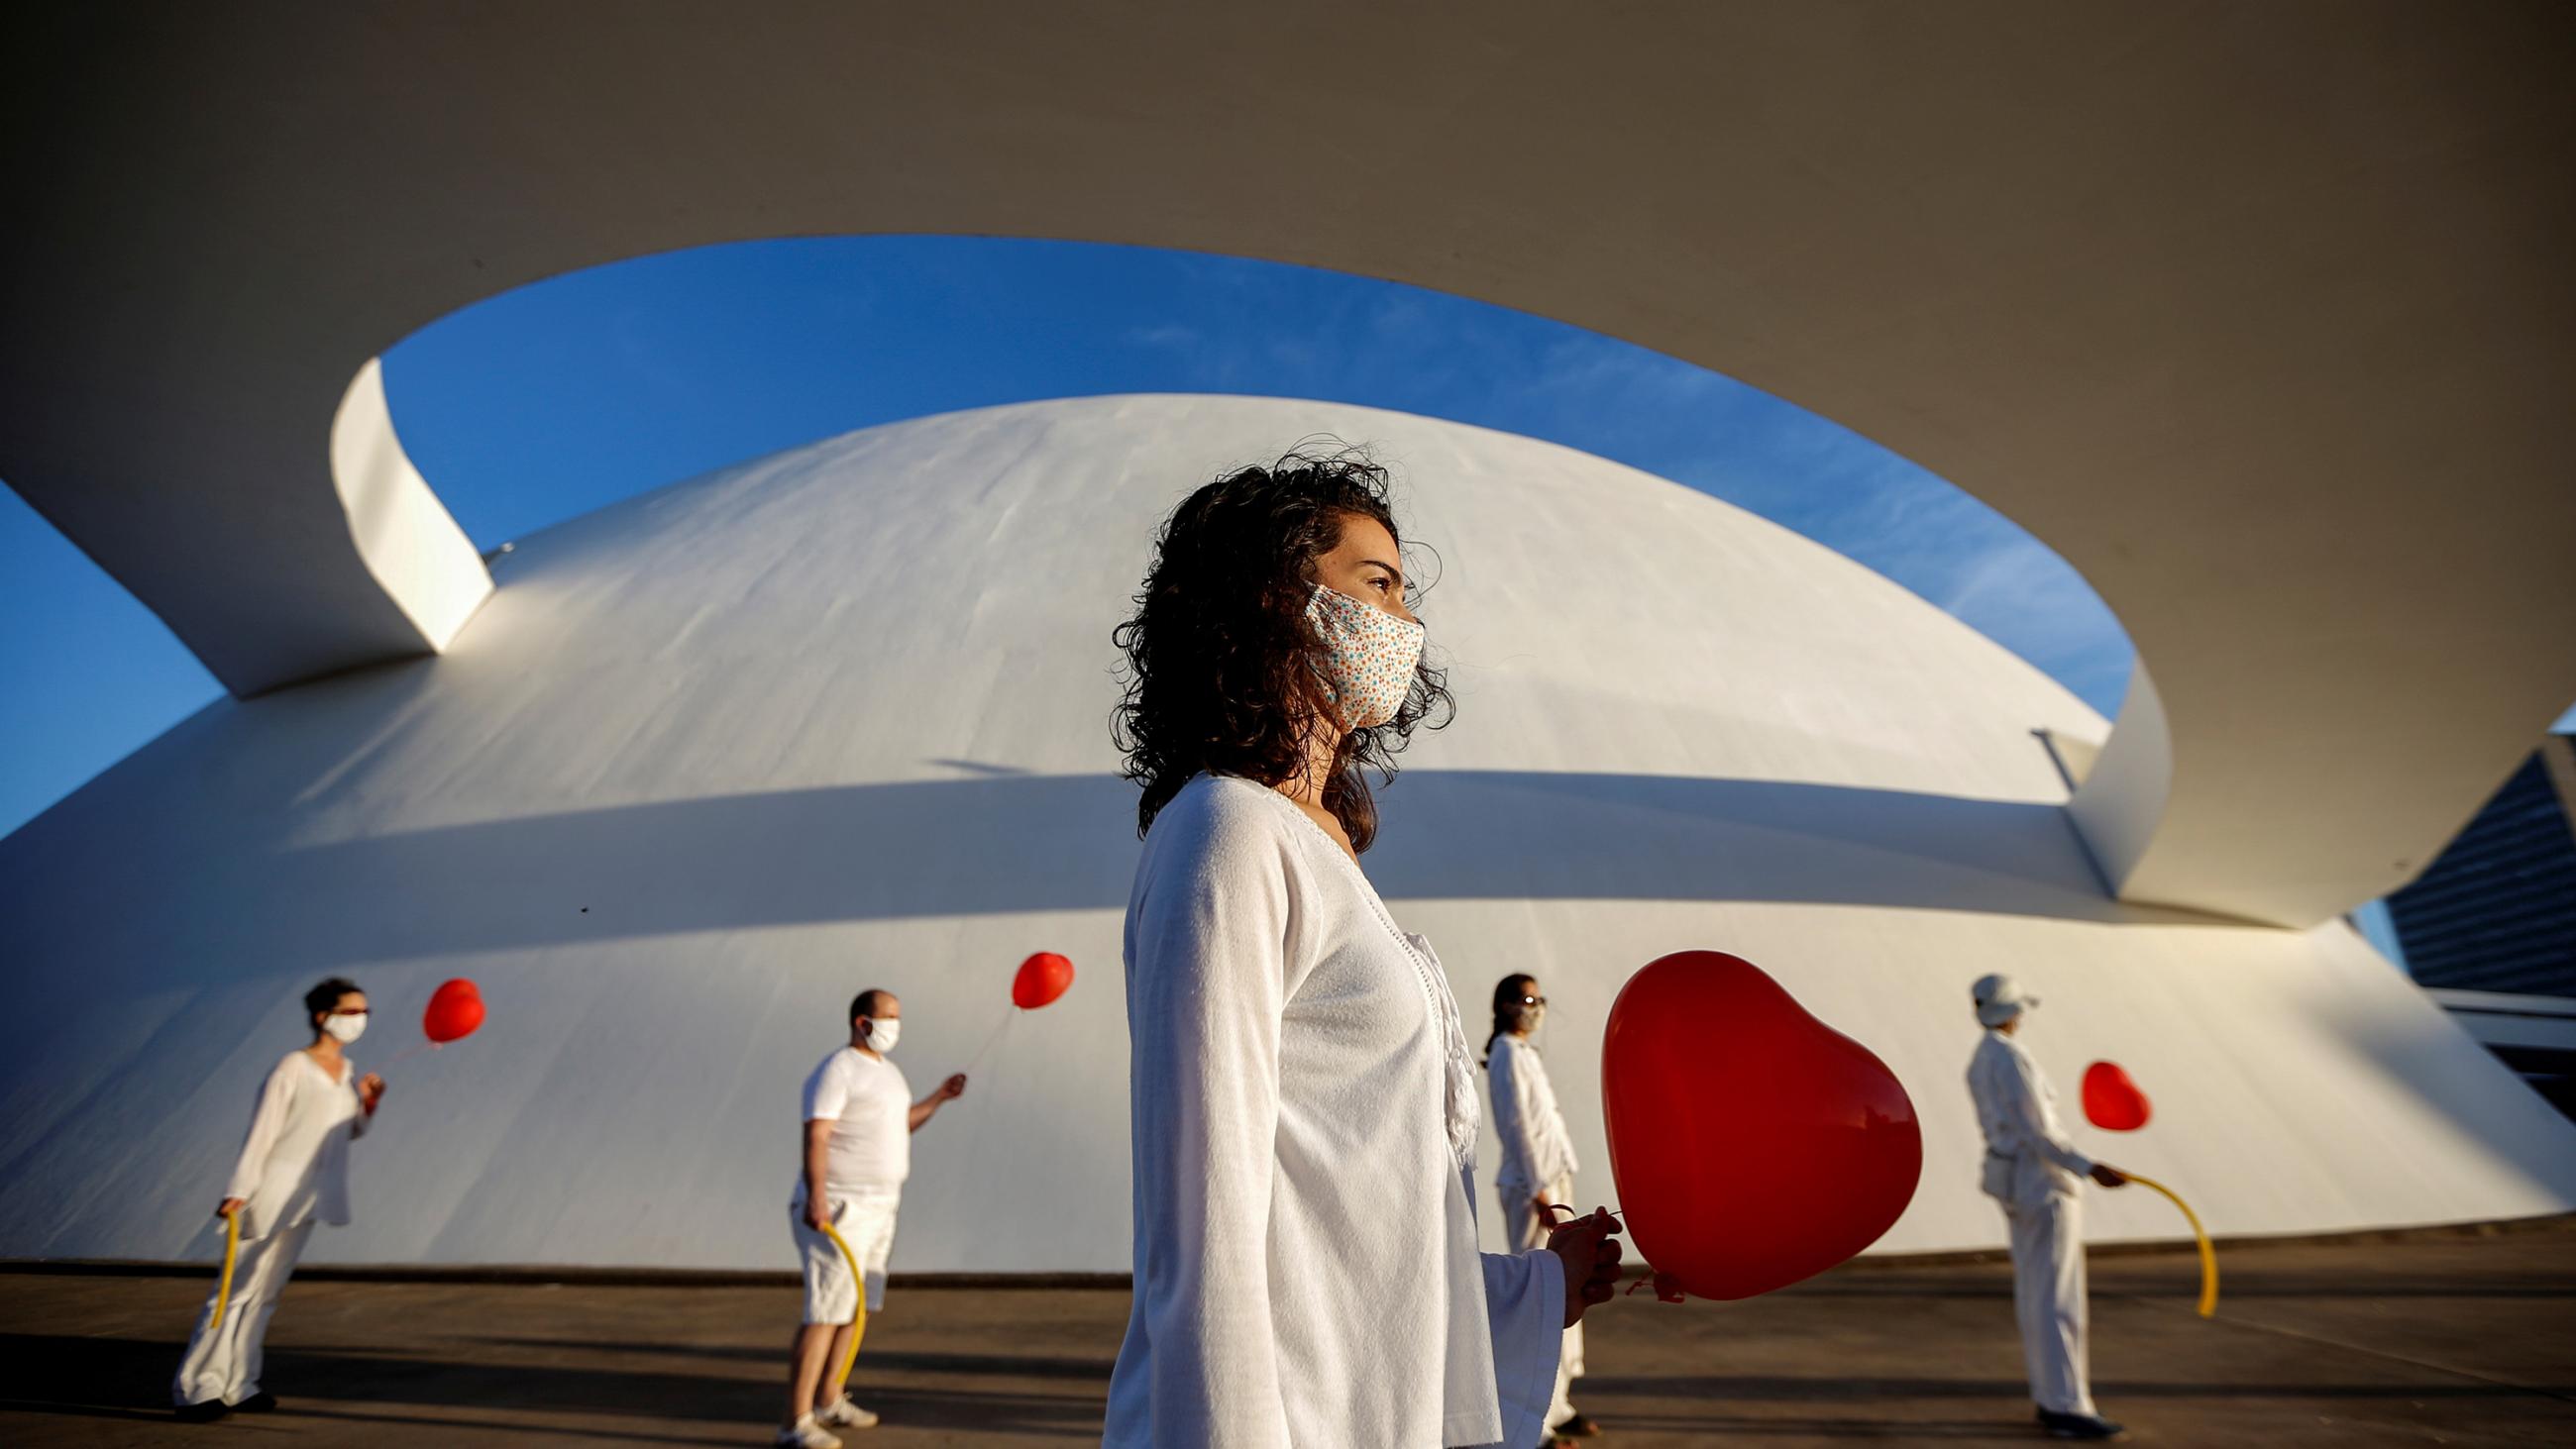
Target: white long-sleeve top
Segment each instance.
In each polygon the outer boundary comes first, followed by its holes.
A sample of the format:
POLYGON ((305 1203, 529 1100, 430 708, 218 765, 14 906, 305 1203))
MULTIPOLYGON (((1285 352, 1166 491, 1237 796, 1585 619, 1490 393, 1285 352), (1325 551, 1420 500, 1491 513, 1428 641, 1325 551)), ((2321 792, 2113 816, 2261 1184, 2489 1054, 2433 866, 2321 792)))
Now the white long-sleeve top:
POLYGON ((366 1131, 367 1119, 356 1090, 358 1069, 344 1058, 342 1079, 336 1081, 306 1051, 288 1052, 263 1083, 245 1142, 223 1196, 243 1200, 242 1236, 260 1238, 310 1219, 345 1226, 351 1219, 347 1169, 348 1144, 366 1131))
POLYGON ((1473 1085, 1444 975, 1425 944, 1401 934, 1359 868, 1324 831, 1276 791, 1241 779, 1199 776, 1159 813, 1145 844, 1126 922, 1134 1225, 1132 1314, 1110 1387, 1106 1446, 1368 1446, 1527 1445, 1543 1435, 1565 1308, 1562 1268, 1549 1253, 1480 1254, 1471 1195, 1473 1085), (1452 1064, 1465 1077, 1467 1148, 1452 1144, 1459 1108, 1452 1064))
POLYGON ((2071 1144, 2060 1129, 2054 1109, 2054 1089, 2024 1048, 2008 1034, 1988 1029, 1972 1057, 1966 1078, 1988 1148, 1985 1191, 2012 1204, 2037 1204, 2051 1194, 2074 1195, 2080 1190, 2080 1179, 2091 1172, 2094 1163, 2071 1144))
POLYGON ((1488 1060, 1489 1081, 1501 1158, 1496 1177, 1498 1189, 1528 1196, 1576 1172, 1579 1167, 1570 1137, 1539 1053, 1526 1039, 1507 1035, 1495 1039, 1488 1060))

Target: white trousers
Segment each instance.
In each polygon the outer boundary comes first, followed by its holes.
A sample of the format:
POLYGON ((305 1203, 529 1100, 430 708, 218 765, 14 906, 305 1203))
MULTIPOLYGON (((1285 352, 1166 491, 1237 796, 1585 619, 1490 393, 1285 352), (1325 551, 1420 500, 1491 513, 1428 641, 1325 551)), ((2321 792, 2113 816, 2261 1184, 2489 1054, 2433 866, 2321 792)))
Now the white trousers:
MULTIPOLYGON (((1551 1404, 1545 1419, 1550 1429, 1573 1417, 1576 1412, 1570 1401, 1570 1382, 1585 1373, 1582 1325, 1578 1324, 1564 1331, 1551 1404)), ((1504 1205, 1506 1234, 1512 1246, 1524 1250, 1546 1246, 1552 1226, 1535 1212, 1530 1193, 1497 1186, 1504 1205)), ((1548 1185, 1544 1193, 1550 1202, 1573 1206, 1573 1179, 1564 1175, 1548 1185)))
POLYGON ((242 1239, 237 1248, 231 1295, 220 1328, 209 1332, 222 1279, 209 1294, 172 1387, 173 1404, 181 1406, 213 1400, 235 1405, 259 1393, 265 1334, 279 1297, 296 1266, 316 1223, 312 1219, 259 1238, 242 1239))
POLYGON ((2038 1406, 2054 1412, 2087 1415, 2097 1412, 2089 1388, 2087 1280, 2079 1197, 2051 1194, 2035 1204, 2006 1204, 2014 1272, 2016 1313, 2031 1393, 2038 1406))

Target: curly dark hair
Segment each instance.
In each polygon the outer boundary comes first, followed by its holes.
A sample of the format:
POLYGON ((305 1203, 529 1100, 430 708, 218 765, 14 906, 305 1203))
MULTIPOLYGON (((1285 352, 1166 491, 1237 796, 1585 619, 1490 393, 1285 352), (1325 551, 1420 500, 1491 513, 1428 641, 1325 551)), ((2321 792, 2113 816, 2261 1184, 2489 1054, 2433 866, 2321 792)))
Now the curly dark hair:
MULTIPOLYGON (((1268 467, 1241 467, 1195 490, 1164 523, 1133 614, 1112 633, 1127 662, 1112 737, 1124 756, 1123 775, 1141 786, 1139 835, 1194 774, 1205 770, 1275 786, 1307 768, 1306 733, 1332 714, 1312 661, 1320 644, 1306 618, 1315 561, 1339 545, 1346 518, 1372 518, 1400 540, 1388 498, 1388 471, 1358 448, 1327 453, 1289 452, 1268 467)), ((1376 835, 1377 813, 1368 773, 1382 786, 1395 776, 1394 758, 1419 724, 1440 729, 1455 713, 1442 671, 1422 663, 1396 715, 1383 725, 1351 730, 1341 741, 1321 800, 1361 852, 1376 835)))

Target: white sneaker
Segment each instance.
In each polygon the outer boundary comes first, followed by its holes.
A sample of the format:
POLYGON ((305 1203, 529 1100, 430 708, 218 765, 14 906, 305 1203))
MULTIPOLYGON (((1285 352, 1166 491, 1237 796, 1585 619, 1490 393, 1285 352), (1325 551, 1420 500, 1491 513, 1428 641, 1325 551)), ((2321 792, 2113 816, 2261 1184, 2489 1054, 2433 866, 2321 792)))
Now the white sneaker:
POLYGON ((813 1419, 817 1424, 850 1428, 872 1428, 880 1424, 879 1416, 845 1397, 813 1413, 813 1419))
POLYGON ((772 1443, 785 1449, 840 1449, 842 1440, 818 1426, 816 1414, 808 1413, 797 1421, 795 1425, 779 1430, 772 1443))

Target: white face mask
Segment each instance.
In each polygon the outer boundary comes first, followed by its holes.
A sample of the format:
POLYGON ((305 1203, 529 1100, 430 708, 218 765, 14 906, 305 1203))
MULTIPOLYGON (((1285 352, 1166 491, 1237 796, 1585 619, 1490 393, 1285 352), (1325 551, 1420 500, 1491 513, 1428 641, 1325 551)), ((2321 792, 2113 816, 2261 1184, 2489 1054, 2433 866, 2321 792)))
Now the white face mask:
POLYGON ((1385 724, 1394 718, 1412 684, 1424 647, 1426 631, 1421 624, 1404 620, 1370 604, 1317 583, 1306 611, 1327 652, 1318 667, 1328 698, 1341 710, 1344 728, 1355 729, 1385 724))
POLYGON ((900 1019, 872 1019, 866 1041, 869 1048, 880 1053, 892 1052, 900 1036, 900 1019))
POLYGON ((332 1013, 324 1018, 323 1031, 343 1044, 353 1043, 363 1035, 369 1019, 363 1014, 332 1013))

